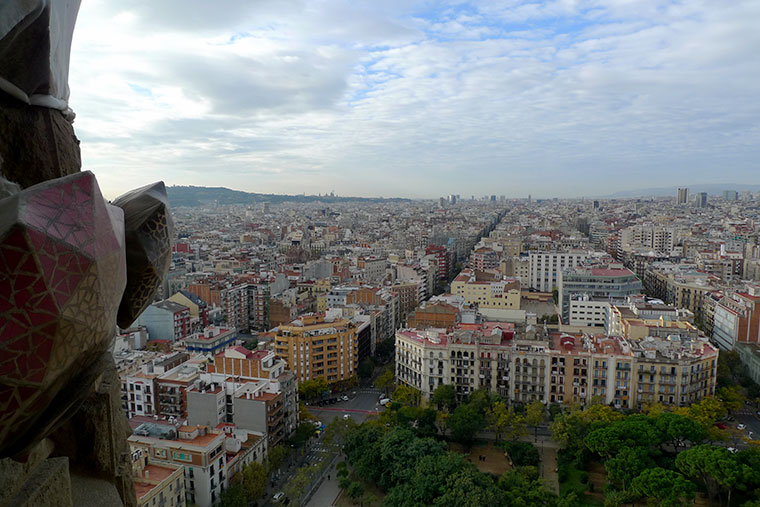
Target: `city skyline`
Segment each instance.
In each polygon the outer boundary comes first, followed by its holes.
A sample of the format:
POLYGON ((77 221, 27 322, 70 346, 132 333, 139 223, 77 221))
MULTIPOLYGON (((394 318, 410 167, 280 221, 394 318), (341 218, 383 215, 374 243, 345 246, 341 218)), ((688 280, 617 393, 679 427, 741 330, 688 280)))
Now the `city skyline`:
POLYGON ((252 192, 292 194, 337 193, 341 195, 432 198, 451 193, 478 195, 484 187, 499 195, 576 197, 612 194, 627 188, 685 185, 684 178, 700 183, 753 182, 759 150, 753 134, 757 129, 760 65, 752 54, 760 39, 754 27, 760 8, 751 1, 719 6, 705 2, 673 3, 645 2, 600 4, 571 1, 539 3, 419 3, 411 2, 306 4, 301 2, 230 3, 225 10, 203 3, 138 3, 126 8, 99 1, 81 5, 71 56, 70 103, 77 115, 75 129, 82 142, 83 168, 95 171, 107 196, 123 189, 161 179, 176 185, 222 186, 252 192))

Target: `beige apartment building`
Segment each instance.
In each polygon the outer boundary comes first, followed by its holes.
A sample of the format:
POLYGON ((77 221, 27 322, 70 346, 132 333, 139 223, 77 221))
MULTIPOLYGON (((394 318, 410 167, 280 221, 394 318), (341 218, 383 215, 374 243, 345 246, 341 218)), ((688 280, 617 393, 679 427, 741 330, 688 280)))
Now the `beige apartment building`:
POLYGON ((466 304, 471 305, 475 304, 480 308, 488 308, 516 310, 520 310, 520 281, 516 279, 503 277, 497 272, 487 272, 470 269, 465 269, 455 278, 451 285, 451 292, 464 297, 466 304))
POLYGON ((420 390, 423 398, 428 398, 438 385, 447 384, 455 386, 458 396, 464 398, 475 389, 486 388, 514 402, 525 403, 538 400, 544 403, 604 403, 621 409, 641 407, 643 403, 658 402, 669 405, 688 405, 715 393, 716 372, 718 351, 705 339, 687 335, 648 336, 637 341, 630 341, 618 336, 596 336, 553 333, 543 339, 519 339, 505 323, 487 322, 447 332, 442 329, 403 329, 396 333, 396 374, 399 382, 420 390))
POLYGON ((303 381, 321 378, 329 383, 333 383, 351 378, 354 374, 358 363, 358 350, 357 327, 354 323, 346 319, 329 320, 321 313, 304 315, 288 324, 279 326, 275 340, 275 353, 286 361, 289 369, 295 374, 298 381, 303 381))

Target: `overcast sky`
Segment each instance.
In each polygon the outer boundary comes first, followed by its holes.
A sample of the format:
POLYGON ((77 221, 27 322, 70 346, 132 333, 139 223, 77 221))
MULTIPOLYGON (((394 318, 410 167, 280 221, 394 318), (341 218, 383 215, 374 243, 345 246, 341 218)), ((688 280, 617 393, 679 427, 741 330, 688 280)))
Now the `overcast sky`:
POLYGON ((83 0, 75 30, 70 69, 71 106, 77 114, 74 126, 81 141, 83 168, 94 171, 107 197, 162 178, 166 183, 220 186, 255 192, 421 197, 461 194, 553 197, 598 195, 626 189, 713 182, 760 183, 760 1, 705 1, 601 0, 442 2, 402 0, 235 0, 83 0))

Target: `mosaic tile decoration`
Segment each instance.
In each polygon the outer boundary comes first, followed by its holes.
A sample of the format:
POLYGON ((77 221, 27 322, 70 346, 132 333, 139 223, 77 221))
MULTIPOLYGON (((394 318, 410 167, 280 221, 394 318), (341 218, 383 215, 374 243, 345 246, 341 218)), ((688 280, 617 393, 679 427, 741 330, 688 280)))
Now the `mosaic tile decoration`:
POLYGON ((117 322, 120 328, 129 328, 141 313, 152 303, 162 281, 170 266, 174 233, 174 227, 170 212, 167 193, 163 182, 158 182, 129 192, 112 201, 114 205, 124 210, 127 268, 127 287, 119 309, 117 322))
POLYGON ((67 382, 80 374, 86 360, 100 355, 107 350, 115 333, 116 314, 126 285, 123 212, 104 201, 94 176, 89 171, 38 184, 0 201, 0 455, 31 427, 49 427, 48 423, 37 420, 55 397, 67 395, 59 392, 67 382))

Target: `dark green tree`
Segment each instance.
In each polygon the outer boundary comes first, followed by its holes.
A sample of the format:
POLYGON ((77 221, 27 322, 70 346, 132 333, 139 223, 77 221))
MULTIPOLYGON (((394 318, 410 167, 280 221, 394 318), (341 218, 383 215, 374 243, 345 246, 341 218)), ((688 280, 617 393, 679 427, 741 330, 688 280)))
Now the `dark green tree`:
POLYGON ((707 435, 702 425, 693 419, 679 414, 668 412, 662 412, 653 418, 655 427, 660 431, 662 441, 673 447, 677 453, 679 448, 685 446, 689 441, 693 444, 700 443, 706 439, 707 435))
POLYGON ((451 507, 460 506, 483 507, 500 507, 506 505, 504 492, 498 488, 488 476, 480 472, 474 467, 467 467, 448 477, 445 492, 434 501, 433 505, 451 507))
POLYGON ((364 485, 358 481, 351 482, 346 490, 347 495, 356 501, 361 498, 365 491, 364 485))
POLYGON ((440 409, 445 408, 452 412, 456 406, 456 390, 451 384, 441 384, 433 390, 432 402, 440 409))
POLYGON ((371 358, 367 357, 361 361, 357 369, 357 373, 360 378, 366 379, 371 377, 374 369, 374 362, 371 358))
POLYGON ((505 449, 511 461, 514 466, 538 466, 540 462, 540 458, 539 453, 535 446, 530 442, 508 441, 505 445, 505 449))
POLYGON ((633 479, 631 486, 632 491, 639 496, 646 498, 655 505, 666 507, 675 507, 683 505, 694 498, 696 490, 696 485, 679 473, 672 470, 655 467, 643 471, 640 475, 633 479))
POLYGON ((608 473, 608 479, 613 482, 621 485, 624 492, 630 486, 633 479, 645 470, 656 465, 650 457, 649 449, 645 447, 633 447, 622 449, 619 453, 605 461, 605 467, 608 473))
POLYGON ((474 442, 477 433, 485 427, 485 420, 482 412, 478 411, 475 407, 469 404, 461 404, 453 412, 446 422, 447 426, 451 433, 452 438, 456 441, 469 446, 474 442))
POLYGON ((232 485, 223 491, 220 496, 220 507, 248 507, 248 502, 246 497, 246 493, 243 488, 237 485, 232 485))

